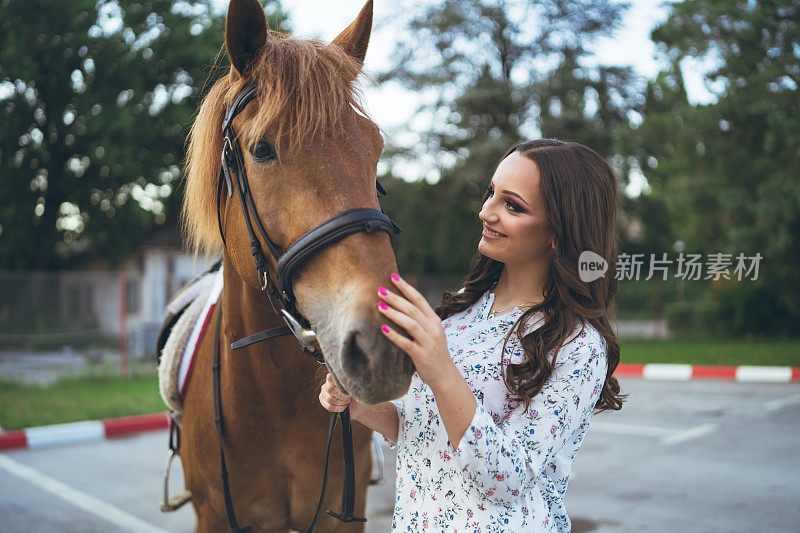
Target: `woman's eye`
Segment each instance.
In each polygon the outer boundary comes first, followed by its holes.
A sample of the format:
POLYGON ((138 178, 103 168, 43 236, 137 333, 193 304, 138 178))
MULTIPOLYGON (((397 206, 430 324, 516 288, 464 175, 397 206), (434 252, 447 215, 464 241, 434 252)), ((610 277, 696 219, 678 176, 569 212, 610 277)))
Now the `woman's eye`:
POLYGON ((263 161, 273 159, 275 159, 277 155, 273 147, 269 143, 261 141, 255 144, 250 150, 252 157, 258 161, 263 161))
MULTIPOLYGON (((506 201, 505 204, 511 208, 513 212, 522 212, 522 210, 518 205, 511 201, 506 201)), ((493 194, 494 192, 492 185, 488 186, 488 195, 490 198, 493 194)))

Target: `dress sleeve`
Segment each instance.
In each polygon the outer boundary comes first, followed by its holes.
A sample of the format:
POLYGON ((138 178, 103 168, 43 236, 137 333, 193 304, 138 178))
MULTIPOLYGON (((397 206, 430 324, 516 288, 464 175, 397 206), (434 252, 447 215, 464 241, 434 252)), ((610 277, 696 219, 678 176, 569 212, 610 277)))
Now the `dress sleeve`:
POLYGON ((522 403, 498 426, 479 400, 472 420, 453 455, 465 478, 489 500, 498 503, 510 502, 535 485, 540 473, 572 436, 575 430, 588 424, 605 380, 607 366, 605 349, 601 340, 589 340, 588 336, 584 338, 579 337, 562 348, 552 375, 539 393, 533 399, 527 411, 522 403))
POLYGON ((394 405, 397 410, 398 414, 399 423, 398 424, 398 438, 396 442, 383 435, 384 440, 390 449, 395 449, 398 443, 402 440, 403 418, 402 398, 394 400, 391 400, 390 403, 394 405))

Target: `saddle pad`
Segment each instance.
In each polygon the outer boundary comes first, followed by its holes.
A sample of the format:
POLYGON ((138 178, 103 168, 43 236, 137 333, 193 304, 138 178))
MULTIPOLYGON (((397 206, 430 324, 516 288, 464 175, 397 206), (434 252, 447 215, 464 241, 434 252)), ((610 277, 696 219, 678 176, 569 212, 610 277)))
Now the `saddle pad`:
POLYGON ((172 412, 179 415, 182 410, 182 401, 191 376, 198 347, 209 325, 209 321, 223 288, 223 275, 221 265, 218 271, 209 273, 198 281, 202 288, 199 292, 195 291, 196 296, 174 325, 164 347, 158 369, 159 389, 162 399, 172 412))

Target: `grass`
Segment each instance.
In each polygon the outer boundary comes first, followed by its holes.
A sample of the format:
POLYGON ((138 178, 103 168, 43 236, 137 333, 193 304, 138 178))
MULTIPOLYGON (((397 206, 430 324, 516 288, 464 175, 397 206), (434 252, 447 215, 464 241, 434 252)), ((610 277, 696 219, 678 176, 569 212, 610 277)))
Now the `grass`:
MULTIPOLYGON (((158 391, 157 377, 151 366, 143 370, 132 368, 130 378, 118 378, 116 368, 104 368, 101 373, 95 372, 86 375, 70 376, 46 386, 0 381, 0 427, 7 430, 51 424, 166 411, 158 391)), ((733 340, 682 338, 662 340, 621 339, 622 363, 678 363, 700 365, 755 365, 800 366, 800 340, 733 340)))
POLYGON ((640 339, 624 339, 620 340, 621 352, 621 363, 674 363, 700 365, 726 365, 730 366, 747 365, 782 366, 800 367, 800 340, 729 340, 680 338, 662 340, 640 339))
POLYGON ((67 422, 160 412, 167 410, 159 394, 156 373, 121 378, 112 376, 79 376, 65 378, 47 386, 27 384, 4 381, 0 382, 0 427, 6 430, 67 422))

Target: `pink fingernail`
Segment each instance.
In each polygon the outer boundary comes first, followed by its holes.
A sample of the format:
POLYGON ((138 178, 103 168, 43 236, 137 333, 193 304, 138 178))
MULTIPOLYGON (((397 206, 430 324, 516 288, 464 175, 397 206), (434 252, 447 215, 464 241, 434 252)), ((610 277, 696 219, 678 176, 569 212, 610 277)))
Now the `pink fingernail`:
POLYGON ((382 328, 381 328, 384 333, 389 333, 389 329, 388 326, 384 325, 383 324, 382 328))
POLYGON ((401 280, 400 279, 398 275, 394 273, 392 273, 391 276, 392 280, 397 281, 401 280))
POLYGON ((386 310, 388 306, 383 302, 379 302, 378 305, 382 310, 386 310))
POLYGON ((378 292, 383 296, 386 296, 387 294, 387 290, 385 288, 381 287, 380 287, 378 292))

